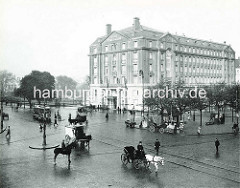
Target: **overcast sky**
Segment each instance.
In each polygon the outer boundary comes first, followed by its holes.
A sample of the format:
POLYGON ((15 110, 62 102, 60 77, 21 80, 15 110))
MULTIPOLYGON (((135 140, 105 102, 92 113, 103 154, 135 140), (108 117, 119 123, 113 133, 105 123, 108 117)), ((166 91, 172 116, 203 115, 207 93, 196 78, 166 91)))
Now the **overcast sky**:
POLYGON ((225 41, 232 46, 236 53, 236 57, 240 56, 240 0, 0 0, 0 70, 5 69, 19 77, 22 77, 28 74, 33 70, 48 71, 54 76, 63 75, 69 76, 79 81, 89 74, 89 60, 88 56, 90 43, 93 43, 96 38, 105 34, 105 24, 112 24, 112 30, 119 30, 133 25, 133 17, 139 17, 142 25, 164 32, 176 33, 180 35, 185 34, 185 36, 217 42, 223 43, 225 41))

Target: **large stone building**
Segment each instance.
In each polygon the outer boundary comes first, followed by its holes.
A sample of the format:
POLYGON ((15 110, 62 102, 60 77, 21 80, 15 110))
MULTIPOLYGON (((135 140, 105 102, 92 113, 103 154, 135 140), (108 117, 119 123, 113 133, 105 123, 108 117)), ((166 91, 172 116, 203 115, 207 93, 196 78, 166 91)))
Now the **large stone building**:
POLYGON ((113 108, 123 108, 130 104, 137 105, 142 103, 142 88, 154 85, 164 80, 168 80, 173 83, 180 80, 189 85, 217 83, 223 81, 229 84, 235 81, 235 68, 234 64, 235 58, 235 53, 231 46, 224 43, 222 44, 210 41, 190 38, 185 36, 181 36, 169 33, 160 32, 150 28, 141 25, 138 17, 134 18, 133 25, 125 29, 113 32, 110 24, 106 24, 106 35, 98 38, 91 44, 89 57, 91 85, 90 84, 91 97, 91 103, 97 105, 109 105, 113 108))
POLYGON ((239 58, 235 60, 235 65, 236 67, 235 66, 236 72, 236 83, 240 84, 240 57, 237 57, 239 58))

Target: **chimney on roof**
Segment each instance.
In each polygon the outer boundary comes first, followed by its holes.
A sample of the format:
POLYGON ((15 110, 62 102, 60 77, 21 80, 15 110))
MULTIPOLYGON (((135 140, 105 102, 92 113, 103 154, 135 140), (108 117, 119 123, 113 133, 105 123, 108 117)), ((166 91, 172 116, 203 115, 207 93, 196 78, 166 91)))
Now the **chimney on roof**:
POLYGON ((224 44, 226 44, 226 41, 224 41, 224 44))
POLYGON ((134 25, 134 30, 136 30, 140 29, 140 21, 138 20, 141 20, 137 17, 135 17, 134 20, 133 27, 134 25))
POLYGON ((111 24, 107 24, 106 27, 106 35, 108 35, 113 31, 111 29, 112 25, 111 24))

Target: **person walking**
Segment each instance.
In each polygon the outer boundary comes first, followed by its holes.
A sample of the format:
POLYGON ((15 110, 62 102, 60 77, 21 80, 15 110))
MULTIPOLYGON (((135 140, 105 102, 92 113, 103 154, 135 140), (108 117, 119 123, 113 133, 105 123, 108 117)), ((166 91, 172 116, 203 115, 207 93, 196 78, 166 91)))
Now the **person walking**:
POLYGON ((218 153, 218 148, 220 144, 219 140, 218 139, 217 137, 215 141, 216 153, 218 153))
POLYGON ((145 156, 144 147, 143 149, 142 143, 140 140, 139 143, 137 146, 137 156, 141 159, 145 156))
POLYGON ((108 121, 109 116, 109 115, 110 114, 106 113, 105 117, 108 121))
POLYGON ((156 155, 160 154, 159 153, 159 151, 160 143, 158 139, 156 139, 154 147, 156 151, 156 155))
POLYGON ((10 126, 7 127, 7 132, 6 137, 10 137, 10 126))
POLYGON ((57 126, 58 125, 57 120, 57 114, 55 112, 55 117, 54 126, 57 126))
POLYGON ((198 136, 200 136, 201 132, 201 127, 199 125, 197 132, 198 136))

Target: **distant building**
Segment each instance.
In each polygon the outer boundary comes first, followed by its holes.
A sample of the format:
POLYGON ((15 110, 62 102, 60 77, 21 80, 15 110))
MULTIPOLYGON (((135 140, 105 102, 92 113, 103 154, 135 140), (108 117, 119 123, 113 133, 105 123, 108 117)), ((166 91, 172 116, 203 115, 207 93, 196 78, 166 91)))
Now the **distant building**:
POLYGON ((235 53, 231 46, 224 43, 222 44, 210 41, 195 39, 184 36, 161 32, 141 25, 138 17, 134 19, 133 25, 127 28, 117 31, 113 31, 110 24, 106 24, 106 35, 98 38, 90 46, 89 61, 91 84, 90 83, 91 99, 91 103, 97 105, 109 105, 113 108, 121 107, 119 108, 127 107, 131 104, 136 105, 142 104, 142 91, 143 83, 145 88, 151 86, 155 85, 160 82, 168 80, 172 82, 183 81, 188 85, 207 84, 221 82, 225 82, 229 84, 235 81, 235 69, 234 65, 235 57, 235 53))
POLYGON ((14 90, 20 87, 20 78, 18 77, 12 81, 11 82, 7 84, 6 89, 6 91, 4 92, 9 93, 14 92, 14 90))
POLYGON ((236 66, 235 70, 236 68, 236 83, 240 83, 240 57, 237 57, 239 58, 235 60, 236 66))

